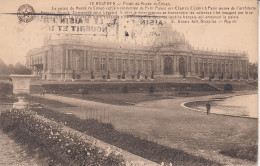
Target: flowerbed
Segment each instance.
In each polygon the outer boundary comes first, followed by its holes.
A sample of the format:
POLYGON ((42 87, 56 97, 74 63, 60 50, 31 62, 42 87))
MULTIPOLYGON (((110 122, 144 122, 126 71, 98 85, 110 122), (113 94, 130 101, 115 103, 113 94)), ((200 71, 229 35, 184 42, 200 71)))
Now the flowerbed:
POLYGON ((113 151, 106 149, 101 148, 97 146, 93 142, 84 139, 76 135, 71 134, 63 129, 63 125, 47 120, 38 115, 34 111, 26 110, 11 110, 2 112, 0 116, 0 125, 3 131, 7 132, 11 132, 14 137, 22 143, 26 143, 28 145, 36 145, 29 147, 40 148, 39 152, 46 152, 50 158, 55 159, 55 163, 51 163, 58 166, 58 164, 65 165, 107 165, 111 166, 116 165, 124 165, 124 160, 122 156, 119 152, 113 151))

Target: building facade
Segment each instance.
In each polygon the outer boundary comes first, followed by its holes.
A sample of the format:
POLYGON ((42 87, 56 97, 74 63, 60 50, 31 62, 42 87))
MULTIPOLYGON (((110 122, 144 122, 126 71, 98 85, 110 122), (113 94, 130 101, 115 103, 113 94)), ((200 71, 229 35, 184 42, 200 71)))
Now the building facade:
POLYGON ((245 53, 234 52, 228 51, 228 52, 197 50, 193 49, 183 36, 179 35, 179 39, 175 36, 171 36, 172 42, 161 43, 156 45, 144 46, 132 44, 128 44, 96 41, 90 40, 84 40, 66 37, 53 40, 49 40, 40 48, 29 51, 26 57, 26 66, 32 69, 42 76, 42 79, 47 80, 71 80, 72 78, 81 79, 90 79, 92 74, 95 76, 95 79, 102 79, 109 73, 111 79, 116 79, 125 72, 126 79, 131 79, 136 78, 139 73, 142 78, 150 78, 153 72, 155 77, 181 77, 184 75, 188 77, 194 76, 197 77, 202 75, 209 76, 213 74, 216 76, 223 73, 224 77, 230 77, 231 73, 235 78, 238 74, 241 78, 248 75, 248 55, 245 53))

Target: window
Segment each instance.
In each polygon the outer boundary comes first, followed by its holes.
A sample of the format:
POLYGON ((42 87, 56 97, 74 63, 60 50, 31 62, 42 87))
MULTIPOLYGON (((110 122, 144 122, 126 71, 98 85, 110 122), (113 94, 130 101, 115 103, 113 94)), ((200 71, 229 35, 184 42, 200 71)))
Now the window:
POLYGON ((209 70, 209 74, 213 73, 212 72, 212 64, 210 63, 208 64, 209 70))
POLYGON ((207 63, 204 63, 204 73, 207 74, 208 74, 208 68, 207 63))
POLYGON ((194 63, 195 67, 195 74, 199 74, 198 71, 198 62, 196 62, 194 63))
POLYGON ((98 71, 98 58, 94 58, 93 61, 93 69, 94 71, 98 71))
POLYGON ((107 70, 113 70, 113 60, 114 59, 110 58, 108 60, 107 70))
POLYGON ((149 61, 149 65, 148 69, 149 71, 153 71, 153 61, 149 61))
POLYGON ((101 58, 101 70, 105 70, 105 61, 106 59, 105 58, 101 58))
POLYGON ((134 71, 134 59, 130 59, 130 69, 128 70, 133 71, 134 71))
POLYGON ((146 73, 148 70, 148 65, 147 60, 143 60, 143 68, 146 73))
POLYGON ((138 60, 138 71, 142 71, 142 61, 140 60, 138 60))
POLYGON ((76 70, 79 70, 80 68, 80 56, 78 56, 80 55, 76 56, 76 70))
POLYGON ((117 57, 116 62, 116 71, 119 71, 119 59, 117 57))
POLYGON ((126 68, 127 63, 127 59, 124 59, 123 62, 123 71, 127 71, 126 70, 127 66, 126 68))

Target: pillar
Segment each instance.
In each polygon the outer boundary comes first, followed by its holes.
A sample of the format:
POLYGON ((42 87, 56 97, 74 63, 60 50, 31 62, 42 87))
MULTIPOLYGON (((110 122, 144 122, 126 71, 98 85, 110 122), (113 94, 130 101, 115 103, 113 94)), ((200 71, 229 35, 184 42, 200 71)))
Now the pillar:
POLYGON ((161 63, 160 68, 162 73, 164 73, 164 63, 163 65, 164 61, 164 58, 162 57, 164 56, 160 57, 160 65, 161 63))
POLYGON ((73 68, 73 60, 72 49, 70 49, 69 52, 70 52, 69 59, 69 69, 73 70, 74 66, 73 68))
POLYGON ((136 58, 136 54, 134 54, 134 73, 136 73, 137 63, 136 58))
POLYGON ((69 67, 69 60, 68 49, 65 50, 66 62, 66 69, 70 68, 69 67))
POLYGON ((83 65, 83 69, 86 70, 87 68, 87 63, 86 50, 83 50, 83 62, 84 60, 83 65))
POLYGON ((207 59, 207 72, 209 76, 210 74, 209 67, 210 69, 209 64, 209 59, 207 59))
POLYGON ((173 58, 173 74, 176 75, 177 73, 177 58, 176 54, 173 58))
POLYGON ((106 57, 105 70, 108 70, 108 60, 109 56, 108 58, 108 53, 106 53, 106 57))
POLYGON ((179 74, 179 56, 176 56, 176 74, 179 74))
POLYGON ((61 70, 60 69, 61 72, 61 79, 64 79, 64 75, 65 69, 64 71, 65 67, 64 62, 64 57, 63 50, 61 50, 61 56, 60 54, 61 58, 60 68, 61 70))
POLYGON ((143 54, 141 54, 141 72, 143 75, 142 71, 143 73, 143 54))

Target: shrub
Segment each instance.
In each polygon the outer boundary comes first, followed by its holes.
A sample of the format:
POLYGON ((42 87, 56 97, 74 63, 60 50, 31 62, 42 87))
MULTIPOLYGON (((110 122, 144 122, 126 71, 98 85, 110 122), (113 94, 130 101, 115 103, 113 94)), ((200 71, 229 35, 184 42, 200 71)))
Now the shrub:
POLYGON ((154 71, 152 71, 151 78, 152 79, 154 79, 154 71))
POLYGON ((122 89, 122 93, 129 93, 128 87, 126 86, 125 85, 122 89))
POLYGON ((6 98, 8 94, 9 95, 12 94, 12 85, 5 83, 0 83, 0 90, 1 94, 0 92, 0 98, 6 98))
POLYGON ((141 72, 139 71, 138 70, 137 79, 140 79, 141 72))
POLYGON ((95 79, 94 73, 95 72, 91 71, 91 79, 95 79))
POLYGON ((231 84, 225 84, 224 89, 224 91, 232 91, 232 89, 233 89, 231 84))
POLYGON ((88 94, 88 90, 87 89, 83 89, 82 91, 82 95, 88 94))
POLYGON ((110 79, 110 71, 108 71, 107 75, 107 79, 110 79))
POLYGON ((125 79, 125 71, 123 71, 122 78, 123 79, 125 79))
POLYGON ((77 78, 75 76, 75 71, 73 69, 72 75, 72 79, 73 79, 77 78))
POLYGON ((154 93, 155 89, 153 86, 150 86, 149 91, 149 93, 154 93))

